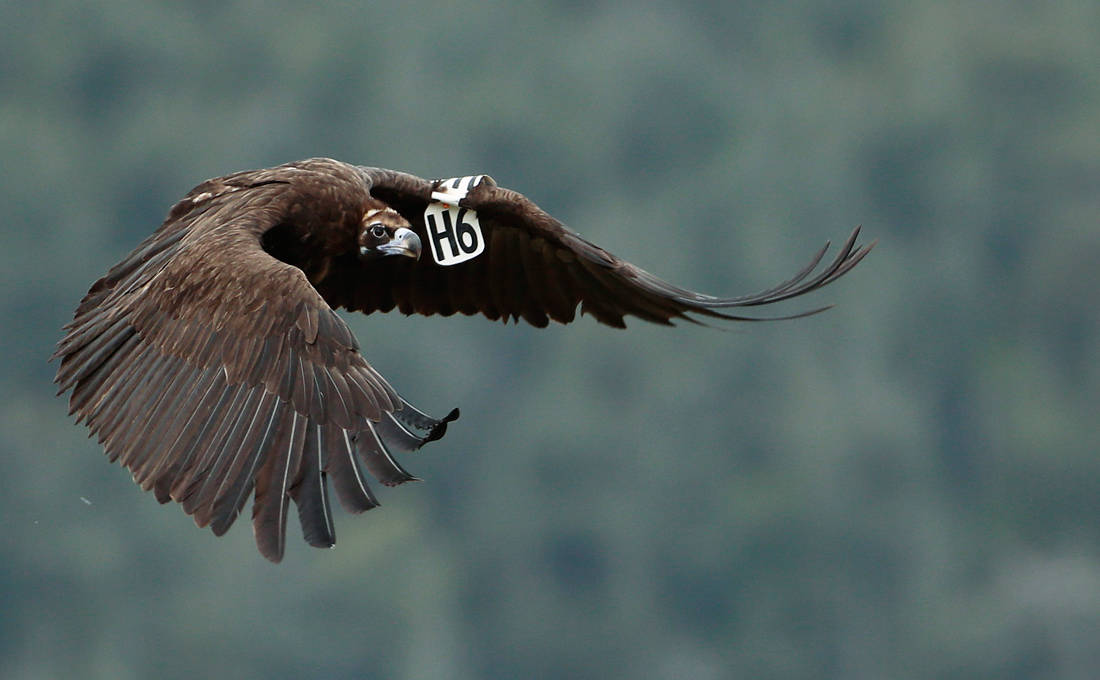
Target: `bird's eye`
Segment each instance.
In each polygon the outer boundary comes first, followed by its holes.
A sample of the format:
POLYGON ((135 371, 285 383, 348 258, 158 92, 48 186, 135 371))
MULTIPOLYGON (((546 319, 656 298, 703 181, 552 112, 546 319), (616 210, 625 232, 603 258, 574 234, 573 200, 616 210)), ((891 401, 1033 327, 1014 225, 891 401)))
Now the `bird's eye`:
POLYGON ((380 223, 376 223, 370 226, 369 232, 371 236, 377 239, 383 238, 386 234, 386 229, 384 225, 380 223))

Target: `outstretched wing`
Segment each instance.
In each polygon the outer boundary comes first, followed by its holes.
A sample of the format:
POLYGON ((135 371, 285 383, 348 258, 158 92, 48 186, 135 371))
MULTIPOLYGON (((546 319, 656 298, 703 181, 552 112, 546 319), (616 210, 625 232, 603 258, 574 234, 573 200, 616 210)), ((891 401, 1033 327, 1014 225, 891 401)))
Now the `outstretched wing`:
POLYGON ((815 273, 828 247, 827 243, 803 270, 773 288, 740 297, 718 298, 677 287, 615 256, 565 227, 521 194, 497 186, 486 176, 455 202, 455 210, 465 209, 465 215, 442 218, 429 229, 425 219, 426 208, 448 188, 450 180, 429 181, 404 173, 374 168, 361 168, 371 184, 371 194, 404 215, 425 244, 424 256, 416 263, 384 261, 365 269, 351 257, 340 259, 317 289, 331 305, 367 312, 397 309, 408 314, 483 314, 491 319, 523 319, 540 328, 552 320, 571 323, 578 309, 613 327, 625 327, 624 316, 631 315, 656 323, 669 324, 676 318, 692 320, 689 314, 738 320, 755 320, 730 310, 764 305, 798 296, 829 284, 854 267, 874 245, 856 246, 859 229, 854 230, 831 262, 815 273), (441 265, 428 245, 441 247, 445 259, 458 246, 477 255, 454 264, 441 265))
POLYGON ((261 249, 260 234, 290 214, 299 198, 275 169, 231 176, 200 185, 174 208, 165 224, 89 290, 54 355, 62 360, 56 378, 62 392, 71 388, 70 410, 96 434, 110 457, 126 466, 143 489, 153 489, 159 501, 177 500, 200 526, 210 525, 218 536, 228 530, 254 489, 253 524, 260 552, 273 561, 282 559, 288 502, 295 500, 307 542, 328 547, 335 543, 326 480, 331 477, 343 506, 355 513, 377 506, 360 465, 388 486, 413 479, 391 456, 392 449, 410 450, 442 435, 447 421, 435 421, 407 404, 361 356, 354 335, 310 284, 302 270, 274 259, 261 249))

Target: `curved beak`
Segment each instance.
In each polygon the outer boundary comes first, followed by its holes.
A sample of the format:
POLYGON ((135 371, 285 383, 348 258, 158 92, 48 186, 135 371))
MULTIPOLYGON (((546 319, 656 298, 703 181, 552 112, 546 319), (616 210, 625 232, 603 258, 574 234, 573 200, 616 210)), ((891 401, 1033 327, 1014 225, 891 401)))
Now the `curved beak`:
POLYGON ((422 245, 421 241, 416 233, 410 229, 402 227, 396 230, 393 238, 390 242, 378 247, 378 250, 387 255, 397 255, 406 256, 418 260, 422 251, 422 245))

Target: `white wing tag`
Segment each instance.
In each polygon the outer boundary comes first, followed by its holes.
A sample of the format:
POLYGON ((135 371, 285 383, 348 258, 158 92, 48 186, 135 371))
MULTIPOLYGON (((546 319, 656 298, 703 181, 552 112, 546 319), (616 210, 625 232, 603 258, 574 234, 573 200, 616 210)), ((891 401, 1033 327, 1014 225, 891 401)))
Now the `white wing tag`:
POLYGON ((484 251, 485 244, 476 211, 458 206, 459 201, 483 179, 484 175, 445 179, 431 195, 432 199, 424 212, 424 222, 433 259, 441 266, 450 266, 475 258, 484 251))

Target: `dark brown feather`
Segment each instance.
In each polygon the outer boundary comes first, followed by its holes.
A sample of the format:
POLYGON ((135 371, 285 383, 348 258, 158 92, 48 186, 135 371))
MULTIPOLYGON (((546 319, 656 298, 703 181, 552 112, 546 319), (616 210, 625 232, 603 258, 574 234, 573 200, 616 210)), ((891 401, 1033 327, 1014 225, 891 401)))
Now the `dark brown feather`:
MULTIPOLYGON (((301 417, 292 409, 277 409, 266 431, 260 446, 268 452, 260 467, 255 484, 255 499, 253 509, 253 528, 256 541, 261 553, 270 560, 277 563, 282 559, 285 547, 286 519, 290 502, 289 489, 291 481, 297 476, 296 471, 301 462, 301 449, 290 445, 281 445, 283 434, 296 432, 296 426, 301 417)), ((232 517, 221 525, 227 530, 232 517)))
POLYGON ((316 434, 317 442, 326 471, 331 477, 340 502, 346 511, 353 513, 363 512, 379 505, 368 484, 361 468, 360 458, 355 455, 355 445, 347 431, 331 426, 327 426, 318 429, 316 434))
POLYGON ((303 446, 302 463, 299 468, 298 475, 290 490, 291 496, 298 508, 299 518, 305 540, 313 547, 332 547, 335 543, 335 533, 328 496, 327 482, 324 459, 319 446, 316 425, 309 421, 303 432, 303 446))

